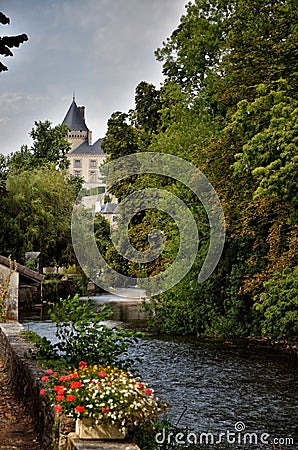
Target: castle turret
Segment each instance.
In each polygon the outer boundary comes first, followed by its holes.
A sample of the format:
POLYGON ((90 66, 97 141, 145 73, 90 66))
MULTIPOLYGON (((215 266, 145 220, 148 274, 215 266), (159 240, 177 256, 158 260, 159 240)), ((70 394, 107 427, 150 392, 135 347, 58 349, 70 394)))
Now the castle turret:
POLYGON ((68 159, 70 163, 69 168, 69 172, 73 175, 80 177, 84 179, 84 187, 87 189, 95 189, 98 194, 103 195, 107 189, 99 168, 103 163, 106 157, 101 148, 102 139, 100 138, 92 145, 92 133, 88 128, 85 121, 85 106, 77 106, 74 95, 73 99, 68 111, 62 123, 68 127, 68 131, 67 138, 71 145, 71 149, 67 155, 68 159))
POLYGON ((85 122, 85 107, 83 106, 78 107, 75 101, 75 97, 73 97, 73 100, 65 117, 62 123, 63 125, 67 125, 68 129, 69 129, 67 137, 71 144, 73 149, 77 148, 80 145, 84 142, 87 141, 90 146, 92 143, 92 132, 88 128, 85 122))

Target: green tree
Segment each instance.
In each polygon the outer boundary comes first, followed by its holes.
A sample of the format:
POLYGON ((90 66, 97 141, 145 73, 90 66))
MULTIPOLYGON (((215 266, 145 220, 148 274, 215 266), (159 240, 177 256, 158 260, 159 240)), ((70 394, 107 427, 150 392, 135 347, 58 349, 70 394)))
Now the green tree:
POLYGON ((136 126, 143 128, 147 132, 151 134, 157 131, 161 122, 160 119, 160 110, 162 106, 161 97, 161 93, 153 84, 149 84, 143 81, 137 85, 135 92, 135 106, 136 126))
POLYGON ((166 82, 173 82, 177 84, 186 92, 191 93, 196 96, 207 84, 214 74, 221 57, 226 34, 226 23, 231 13, 234 1, 212 0, 196 0, 192 4, 190 1, 186 7, 187 13, 181 17, 179 26, 163 44, 162 48, 157 49, 156 54, 157 60, 163 62, 163 72, 166 78, 166 82))
POLYGON ((8 160, 8 167, 16 172, 44 166, 45 164, 52 163, 59 169, 65 169, 70 165, 66 155, 70 151, 71 146, 67 139, 67 126, 63 125, 59 125, 52 127, 50 121, 46 120, 45 122, 35 122, 35 126, 28 135, 33 139, 33 143, 30 149, 27 145, 22 146, 20 150, 11 154, 8 160))
POLYGON ((263 292, 255 298, 255 310, 257 311, 259 324, 261 331, 264 336, 268 336, 273 339, 291 339, 296 340, 298 335, 298 266, 293 270, 286 269, 281 273, 276 273, 269 281, 265 283, 263 292))
MULTIPOLYGON (((13 56, 11 49, 12 48, 18 47, 23 43, 28 40, 28 36, 25 34, 20 34, 22 35, 10 36, 0 36, 0 55, 4 55, 5 57, 12 56, 13 56)), ((10 24, 10 20, 6 15, 1 12, 0 13, 0 24, 4 25, 6 24, 10 24)), ((0 63, 0 73, 4 71, 7 71, 8 69, 1 61, 0 63)))
POLYGON ((60 265, 73 262, 73 255, 70 230, 71 226, 71 217, 73 205, 76 197, 76 193, 72 186, 68 181, 66 172, 56 170, 54 166, 49 165, 44 167, 22 172, 17 175, 9 174, 7 181, 7 195, 4 201, 10 217, 18 228, 23 239, 23 244, 21 248, 15 248, 13 254, 22 260, 26 251, 41 251, 41 265, 56 264, 60 265))
MULTIPOLYGON (((277 336, 278 322, 272 313, 270 327, 261 323, 260 314, 262 307, 254 308, 254 300, 260 306, 269 291, 275 293, 284 288, 274 274, 283 274, 285 270, 294 271, 297 264, 297 75, 297 10, 294 0, 279 1, 255 0, 249 3, 239 0, 197 0, 189 3, 177 29, 156 53, 158 60, 163 62, 163 70, 166 80, 159 92, 144 82, 136 89, 136 109, 125 116, 113 117, 121 120, 110 129, 110 139, 111 159, 127 154, 146 151, 165 152, 185 158, 196 165, 208 178, 220 197, 226 218, 226 243, 222 260, 213 274, 202 287, 197 285, 196 277, 207 250, 209 235, 208 224, 202 208, 183 185, 164 177, 141 175, 127 179, 114 190, 120 200, 130 193, 147 185, 169 190, 185 200, 197 221, 200 232, 201 247, 193 269, 174 289, 155 298, 152 303, 153 319, 155 325, 165 332, 224 334, 268 333, 271 326, 277 336), (154 121, 150 122, 152 112, 154 121)), ((135 217, 129 229, 131 240, 138 249, 146 249, 146 232, 156 225, 164 225, 170 237, 175 237, 175 228, 156 211, 151 216, 147 211, 135 217)), ((138 275, 143 271, 153 274, 161 265, 160 258, 155 266, 141 267, 131 264, 129 269, 138 275)), ((290 325, 285 327, 282 336, 293 333, 290 325)), ((289 302, 289 317, 293 315, 294 302, 289 302)), ((285 300, 279 312, 284 311, 288 296, 283 293, 285 300)), ((264 309, 270 304, 264 301, 264 309)))
MULTIPOLYGON (((258 304, 267 297, 268 285, 272 290, 277 283, 275 293, 283 285, 276 277, 276 273, 283 273, 284 269, 293 270, 298 263, 297 240, 297 185, 295 181, 297 177, 297 141, 298 137, 297 120, 297 102, 292 95, 292 89, 285 80, 280 80, 270 86, 262 84, 257 89, 258 95, 252 103, 245 100, 239 103, 236 113, 232 117, 229 133, 239 142, 239 135, 243 144, 240 152, 235 155, 236 161, 233 165, 236 176, 246 188, 238 205, 240 209, 239 220, 239 233, 245 236, 249 236, 252 244, 247 261, 249 269, 244 280, 243 288, 252 298, 257 299, 258 304)), ((296 306, 289 301, 288 309, 289 313, 296 306)), ((256 311, 261 311, 263 307, 259 306, 256 311)), ((268 329, 262 325, 261 331, 268 329)), ((278 330, 278 322, 274 325, 278 330)))
POLYGON ((251 101, 257 95, 256 88, 261 83, 269 84, 282 78, 289 81, 293 89, 293 93, 297 91, 297 48, 298 16, 296 0, 252 0, 249 4, 243 0, 235 0, 233 11, 229 19, 226 38, 219 67, 223 75, 217 79, 218 83, 216 96, 218 101, 231 106, 244 99, 251 101))

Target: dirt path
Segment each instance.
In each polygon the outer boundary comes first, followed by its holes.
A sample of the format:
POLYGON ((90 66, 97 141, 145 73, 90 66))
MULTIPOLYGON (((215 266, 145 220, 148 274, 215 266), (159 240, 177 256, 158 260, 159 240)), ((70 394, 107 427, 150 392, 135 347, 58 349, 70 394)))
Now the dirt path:
POLYGON ((3 362, 0 357, 0 450, 40 450, 36 434, 34 432, 32 425, 31 419, 28 417, 24 408, 14 397, 9 388, 6 371, 5 371, 3 362))

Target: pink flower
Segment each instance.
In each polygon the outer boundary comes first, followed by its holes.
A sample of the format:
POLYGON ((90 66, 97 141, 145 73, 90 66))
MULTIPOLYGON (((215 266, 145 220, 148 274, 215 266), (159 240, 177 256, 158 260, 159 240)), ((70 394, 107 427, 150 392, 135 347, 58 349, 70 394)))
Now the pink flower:
POLYGON ((41 380, 44 382, 48 382, 49 380, 48 376, 42 376, 41 380))
POLYGON ((98 376, 102 378, 105 378, 107 374, 105 373, 107 372, 101 371, 99 373, 98 371, 98 376))
POLYGON ((47 369, 46 372, 48 375, 52 374, 53 373, 52 369, 47 369))
POLYGON ((75 409, 75 411, 80 413, 83 412, 84 412, 84 406, 76 406, 75 409))
POLYGON ((40 389, 40 395, 43 396, 45 395, 46 391, 45 389, 40 389))
POLYGON ((62 412, 62 406, 60 405, 56 405, 54 409, 56 412, 62 412))

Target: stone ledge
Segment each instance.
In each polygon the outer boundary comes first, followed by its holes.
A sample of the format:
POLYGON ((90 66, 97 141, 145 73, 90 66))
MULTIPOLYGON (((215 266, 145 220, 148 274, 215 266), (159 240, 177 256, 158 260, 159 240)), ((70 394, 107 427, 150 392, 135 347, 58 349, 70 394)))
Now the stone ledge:
POLYGON ((37 365, 35 361, 28 359, 26 355, 34 349, 34 345, 23 338, 20 334, 24 329, 20 323, 16 322, 0 323, 0 354, 7 369, 9 384, 11 390, 19 401, 20 400, 26 408, 33 421, 34 427, 39 437, 41 450, 52 450, 52 429, 54 422, 53 412, 48 399, 39 395, 39 391, 42 386, 40 378, 44 371, 37 365))
POLYGON ((68 445, 67 450, 140 450, 136 444, 126 442, 118 441, 112 441, 90 440, 86 440, 80 439, 76 433, 70 433, 68 436, 68 445))

